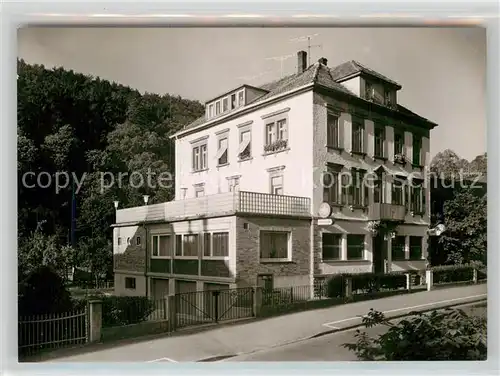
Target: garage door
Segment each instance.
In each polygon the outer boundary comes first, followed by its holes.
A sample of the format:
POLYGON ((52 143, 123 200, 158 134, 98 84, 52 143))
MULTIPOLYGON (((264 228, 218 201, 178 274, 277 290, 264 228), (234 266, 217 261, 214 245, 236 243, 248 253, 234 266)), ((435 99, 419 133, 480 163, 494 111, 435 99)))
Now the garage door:
POLYGON ((167 299, 169 294, 169 280, 167 279, 152 279, 152 293, 153 299, 157 300, 162 299, 167 299))

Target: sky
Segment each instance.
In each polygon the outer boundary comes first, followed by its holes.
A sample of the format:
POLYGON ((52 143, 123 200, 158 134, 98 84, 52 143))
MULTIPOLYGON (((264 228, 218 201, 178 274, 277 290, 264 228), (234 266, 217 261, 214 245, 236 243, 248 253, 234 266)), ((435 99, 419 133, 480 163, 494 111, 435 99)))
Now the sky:
POLYGON ((431 132, 431 156, 445 149, 452 149, 462 157, 470 160, 486 151, 486 110, 485 105, 486 79, 486 29, 476 28, 23 28, 18 32, 18 56, 29 63, 44 64, 47 68, 62 67, 126 85, 141 91, 161 94, 168 93, 203 102, 243 84, 257 85, 269 82, 296 71, 298 50, 307 50, 307 42, 299 38, 311 34, 311 64, 323 57, 328 58, 328 65, 332 67, 348 60, 356 60, 400 83, 403 87, 398 94, 398 103, 440 125, 431 132), (275 57, 286 57, 282 63, 275 57))

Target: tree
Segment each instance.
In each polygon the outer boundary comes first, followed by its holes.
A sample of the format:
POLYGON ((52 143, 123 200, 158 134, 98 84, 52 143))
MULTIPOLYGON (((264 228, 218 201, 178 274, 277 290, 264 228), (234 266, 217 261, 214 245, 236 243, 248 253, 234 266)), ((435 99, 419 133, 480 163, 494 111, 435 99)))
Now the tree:
POLYGON ((474 173, 478 173, 486 176, 487 174, 487 153, 484 153, 484 154, 476 156, 470 163, 469 167, 470 171, 474 173))
POLYGON ((19 316, 27 316, 54 313, 64 313, 70 311, 73 307, 73 302, 70 294, 65 287, 63 279, 57 274, 51 266, 39 266, 28 274, 27 278, 23 282, 20 287, 19 312, 19 316))
POLYGON ((20 279, 22 279, 42 266, 50 267, 53 271, 61 276, 61 278, 65 279, 69 270, 74 264, 74 260, 76 253, 72 247, 66 246, 60 246, 57 241, 57 237, 53 235, 44 235, 41 230, 37 230, 29 237, 21 240, 18 250, 18 270, 20 279))
POLYGON ((438 177, 443 178, 452 178, 459 179, 466 170, 467 172, 469 163, 468 161, 460 157, 453 151, 449 149, 447 149, 442 152, 437 153, 432 160, 430 166, 430 171, 433 173, 438 174, 438 177))
POLYGON ((469 188, 456 192, 453 199, 448 201, 444 204, 444 215, 446 230, 440 238, 439 242, 442 246, 444 251, 448 256, 448 263, 459 264, 473 261, 480 262, 486 265, 487 261, 487 195, 480 192, 473 188, 469 188))
POLYGON ((456 360, 485 360, 487 355, 487 327, 485 318, 472 315, 468 316, 462 309, 449 309, 441 311, 434 311, 430 313, 412 312, 410 317, 395 323, 389 322, 383 313, 371 309, 363 319, 363 324, 367 329, 379 325, 387 326, 388 330, 383 334, 375 338, 369 336, 365 331, 357 330, 355 336, 356 342, 343 344, 344 347, 354 352, 360 360, 375 361, 394 361, 413 360, 418 361, 441 360, 449 361, 456 360))

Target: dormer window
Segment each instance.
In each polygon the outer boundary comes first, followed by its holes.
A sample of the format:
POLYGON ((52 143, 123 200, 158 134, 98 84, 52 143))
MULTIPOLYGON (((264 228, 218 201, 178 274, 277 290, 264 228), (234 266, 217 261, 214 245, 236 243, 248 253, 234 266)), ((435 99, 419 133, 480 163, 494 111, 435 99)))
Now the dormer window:
POLYGON ((242 90, 238 92, 238 107, 240 107, 244 105, 244 90, 242 90))
POLYGON ((215 109, 215 114, 216 116, 220 114, 221 112, 221 102, 219 101, 217 101, 215 105, 216 106, 215 109))
POLYGON ((224 112, 228 111, 229 107, 228 108, 228 103, 229 99, 227 97, 222 100, 222 111, 224 112))
POLYGON ((237 100, 236 94, 232 94, 230 98, 231 98, 231 110, 236 108, 237 104, 236 98, 237 100))
POLYGON ((374 89, 371 83, 367 82, 365 82, 365 98, 368 100, 373 100, 374 94, 374 89))
POLYGON ((215 105, 211 104, 209 106, 208 114, 209 118, 212 118, 214 115, 214 106, 215 105))
POLYGON ((385 105, 390 107, 392 105, 391 100, 391 92, 388 90, 384 90, 384 101, 385 105))

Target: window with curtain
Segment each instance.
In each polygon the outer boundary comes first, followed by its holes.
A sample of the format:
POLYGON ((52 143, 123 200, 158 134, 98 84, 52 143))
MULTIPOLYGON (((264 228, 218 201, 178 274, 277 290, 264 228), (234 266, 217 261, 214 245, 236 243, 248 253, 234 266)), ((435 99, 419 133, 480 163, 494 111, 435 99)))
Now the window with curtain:
POLYGON ((260 231, 260 259, 289 259, 289 250, 288 241, 290 233, 289 232, 271 231, 260 231))
POLYGON ((360 260, 364 259, 364 244, 365 236, 363 235, 347 234, 347 260, 360 260))
POLYGON ((325 231, 322 235, 322 260, 340 260, 341 256, 341 244, 342 234, 326 233, 325 231))
POLYGON ((395 260, 404 260, 405 258, 405 236, 396 236, 396 237, 392 239, 391 245, 392 259, 395 260))

